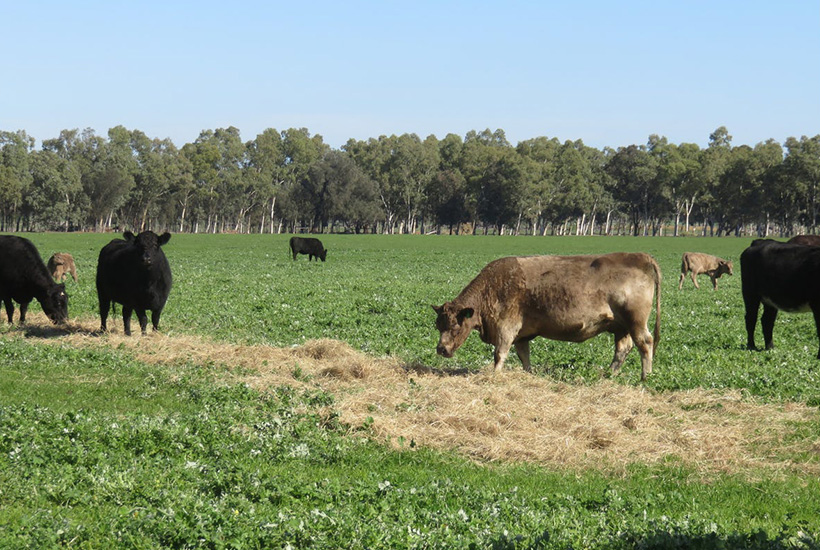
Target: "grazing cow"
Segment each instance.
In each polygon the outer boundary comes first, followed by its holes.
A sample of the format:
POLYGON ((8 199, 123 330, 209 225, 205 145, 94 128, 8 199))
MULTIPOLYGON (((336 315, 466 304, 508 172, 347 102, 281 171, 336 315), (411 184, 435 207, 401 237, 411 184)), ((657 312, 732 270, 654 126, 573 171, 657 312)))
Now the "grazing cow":
POLYGON ((713 284, 713 290, 717 290, 717 279, 723 274, 733 275, 733 263, 718 257, 703 253, 691 252, 685 252, 682 257, 681 272, 679 283, 679 289, 680 291, 687 273, 691 272, 691 277, 695 287, 699 289, 697 279, 697 275, 705 273, 709 276, 713 284))
POLYGON ((513 344, 525 370, 530 372, 529 341, 538 336, 561 341, 582 342, 603 332, 614 333, 615 353, 610 367, 613 373, 618 371, 634 343, 640 349, 643 381, 651 371, 654 351, 659 340, 660 316, 660 269, 655 260, 646 253, 613 253, 601 255, 508 257, 492 261, 470 282, 454 300, 432 308, 437 312, 436 327, 441 333, 436 353, 450 358, 475 328, 483 341, 494 346, 494 369, 501 370, 510 348, 513 344), (646 329, 655 295, 656 301, 654 336, 646 329))
POLYGON ((77 282, 76 268, 74 260, 70 253, 54 253, 48 261, 47 267, 53 278, 58 282, 62 282, 65 278, 66 274, 70 274, 75 282, 77 282))
POLYGON ((315 257, 324 262, 326 259, 327 250, 323 246, 320 240, 316 238, 307 238, 293 236, 290 240, 290 248, 295 261, 298 254, 307 254, 310 262, 315 257))
MULTIPOLYGON (((741 270, 742 292, 745 308, 745 323, 747 334, 747 349, 756 350, 754 336, 760 304, 763 304, 761 324, 766 350, 773 348, 773 327, 779 310, 795 313, 812 311, 818 335, 820 337, 820 267, 820 247, 816 247, 775 241, 768 239, 757 239, 741 253, 740 260, 741 270)), ((820 350, 817 355, 820 360, 820 350)))
POLYGON ((100 311, 102 331, 107 331, 107 318, 112 302, 121 303, 125 335, 131 335, 130 324, 132 311, 136 311, 142 333, 146 334, 147 324, 146 310, 151 310, 153 328, 157 331, 161 313, 167 300, 172 284, 171 270, 165 254, 160 247, 170 241, 171 235, 167 232, 159 236, 151 231, 145 231, 135 236, 127 230, 124 234, 125 240, 115 239, 101 249, 98 260, 96 282, 100 311))
POLYGON ((54 282, 36 248, 30 240, 16 236, 5 235, 0 237, 0 302, 4 303, 9 323, 12 323, 15 301, 19 304, 20 314, 19 324, 24 324, 29 303, 36 298, 46 315, 54 324, 66 321, 68 317, 68 298, 65 292, 65 286, 54 282))
POLYGON ((804 245, 813 246, 820 246, 820 236, 816 235, 798 235, 793 237, 787 241, 788 243, 804 245))

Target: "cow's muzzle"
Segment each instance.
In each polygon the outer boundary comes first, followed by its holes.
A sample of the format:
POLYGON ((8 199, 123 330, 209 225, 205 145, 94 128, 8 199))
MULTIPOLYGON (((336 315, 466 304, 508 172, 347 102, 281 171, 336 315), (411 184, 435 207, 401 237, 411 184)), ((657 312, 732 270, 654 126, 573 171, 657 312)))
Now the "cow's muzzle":
POLYGON ((446 358, 452 358, 454 354, 452 348, 448 348, 445 346, 441 344, 439 344, 436 349, 437 354, 442 356, 446 358))

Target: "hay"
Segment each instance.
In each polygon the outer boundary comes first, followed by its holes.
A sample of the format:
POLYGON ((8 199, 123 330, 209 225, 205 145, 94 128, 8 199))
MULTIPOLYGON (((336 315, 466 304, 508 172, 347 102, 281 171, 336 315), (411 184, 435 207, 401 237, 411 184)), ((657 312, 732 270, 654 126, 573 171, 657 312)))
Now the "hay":
POLYGON ((198 337, 157 334, 127 337, 115 332, 100 337, 90 323, 74 323, 46 340, 78 346, 107 346, 129 350, 141 362, 169 365, 224 365, 221 376, 229 376, 264 391, 280 385, 319 388, 333 394, 341 421, 355 431, 394 445, 410 441, 416 446, 457 450, 479 461, 526 461, 562 467, 623 471, 631 463, 653 464, 671 461, 683 462, 702 472, 740 472, 758 469, 820 473, 820 442, 792 436, 801 424, 817 420, 817 410, 798 403, 764 404, 743 396, 740 391, 695 390, 657 393, 643 387, 626 386, 607 380, 590 385, 571 385, 513 370, 460 375, 418 366, 408 367, 391 358, 372 358, 337 340, 314 340, 290 349, 217 343, 198 337))

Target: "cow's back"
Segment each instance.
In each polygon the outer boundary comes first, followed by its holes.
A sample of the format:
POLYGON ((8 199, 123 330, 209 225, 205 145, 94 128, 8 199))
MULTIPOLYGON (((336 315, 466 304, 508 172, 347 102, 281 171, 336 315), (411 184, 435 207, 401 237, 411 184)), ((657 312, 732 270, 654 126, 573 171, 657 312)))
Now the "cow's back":
POLYGON ((820 286, 818 282, 820 275, 820 247, 817 247, 759 239, 742 252, 740 257, 742 290, 745 297, 759 297, 786 311, 801 311, 808 302, 817 302, 820 297, 820 286))
POLYGON ((820 236, 816 235, 797 235, 788 240, 787 242, 793 244, 798 244, 806 246, 820 246, 820 236))
POLYGON ((35 287, 47 288, 52 282, 46 266, 36 248, 30 240, 21 237, 10 235, 1 235, 0 240, 0 294, 14 297, 21 292, 28 295, 29 301, 33 295, 30 290, 35 287))
POLYGON ((650 313, 660 272, 656 262, 650 255, 642 253, 612 253, 603 255, 561 256, 538 256, 514 258, 498 266, 505 268, 497 272, 495 277, 496 301, 505 312, 499 316, 513 318, 519 315, 525 319, 524 332, 561 340, 582 341, 620 322, 631 323, 633 310, 650 313))

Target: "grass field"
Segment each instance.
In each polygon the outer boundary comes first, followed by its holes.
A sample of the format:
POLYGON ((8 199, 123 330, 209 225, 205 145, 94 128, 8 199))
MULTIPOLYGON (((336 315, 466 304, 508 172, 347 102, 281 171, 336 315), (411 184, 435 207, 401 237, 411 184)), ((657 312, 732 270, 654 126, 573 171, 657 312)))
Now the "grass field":
POLYGON ((157 336, 123 338, 119 320, 110 335, 100 336, 94 280, 97 253, 112 235, 28 234, 45 258, 57 250, 74 254, 81 281, 68 281, 70 328, 50 328, 35 302, 29 328, 0 327, 0 547, 253 548, 257 547, 502 548, 771 548, 816 548, 820 543, 820 376, 812 317, 781 315, 775 326, 775 349, 766 353, 746 351, 738 258, 750 239, 549 237, 323 236, 329 254, 326 264, 289 259, 287 236, 175 235, 165 249, 174 273, 174 286, 157 336), (613 352, 612 337, 600 336, 581 345, 538 340, 531 345, 535 376, 522 374, 516 357, 509 358, 504 374, 487 373, 493 351, 475 335, 449 360, 436 356, 433 305, 454 298, 486 263, 503 255, 592 253, 618 250, 650 252, 663 269, 661 341, 648 383, 639 384, 639 356, 634 350, 614 382, 605 373, 613 352), (735 261, 735 276, 721 278, 716 293, 705 275, 696 291, 689 280, 677 291, 681 255, 686 250, 708 252, 735 261))

